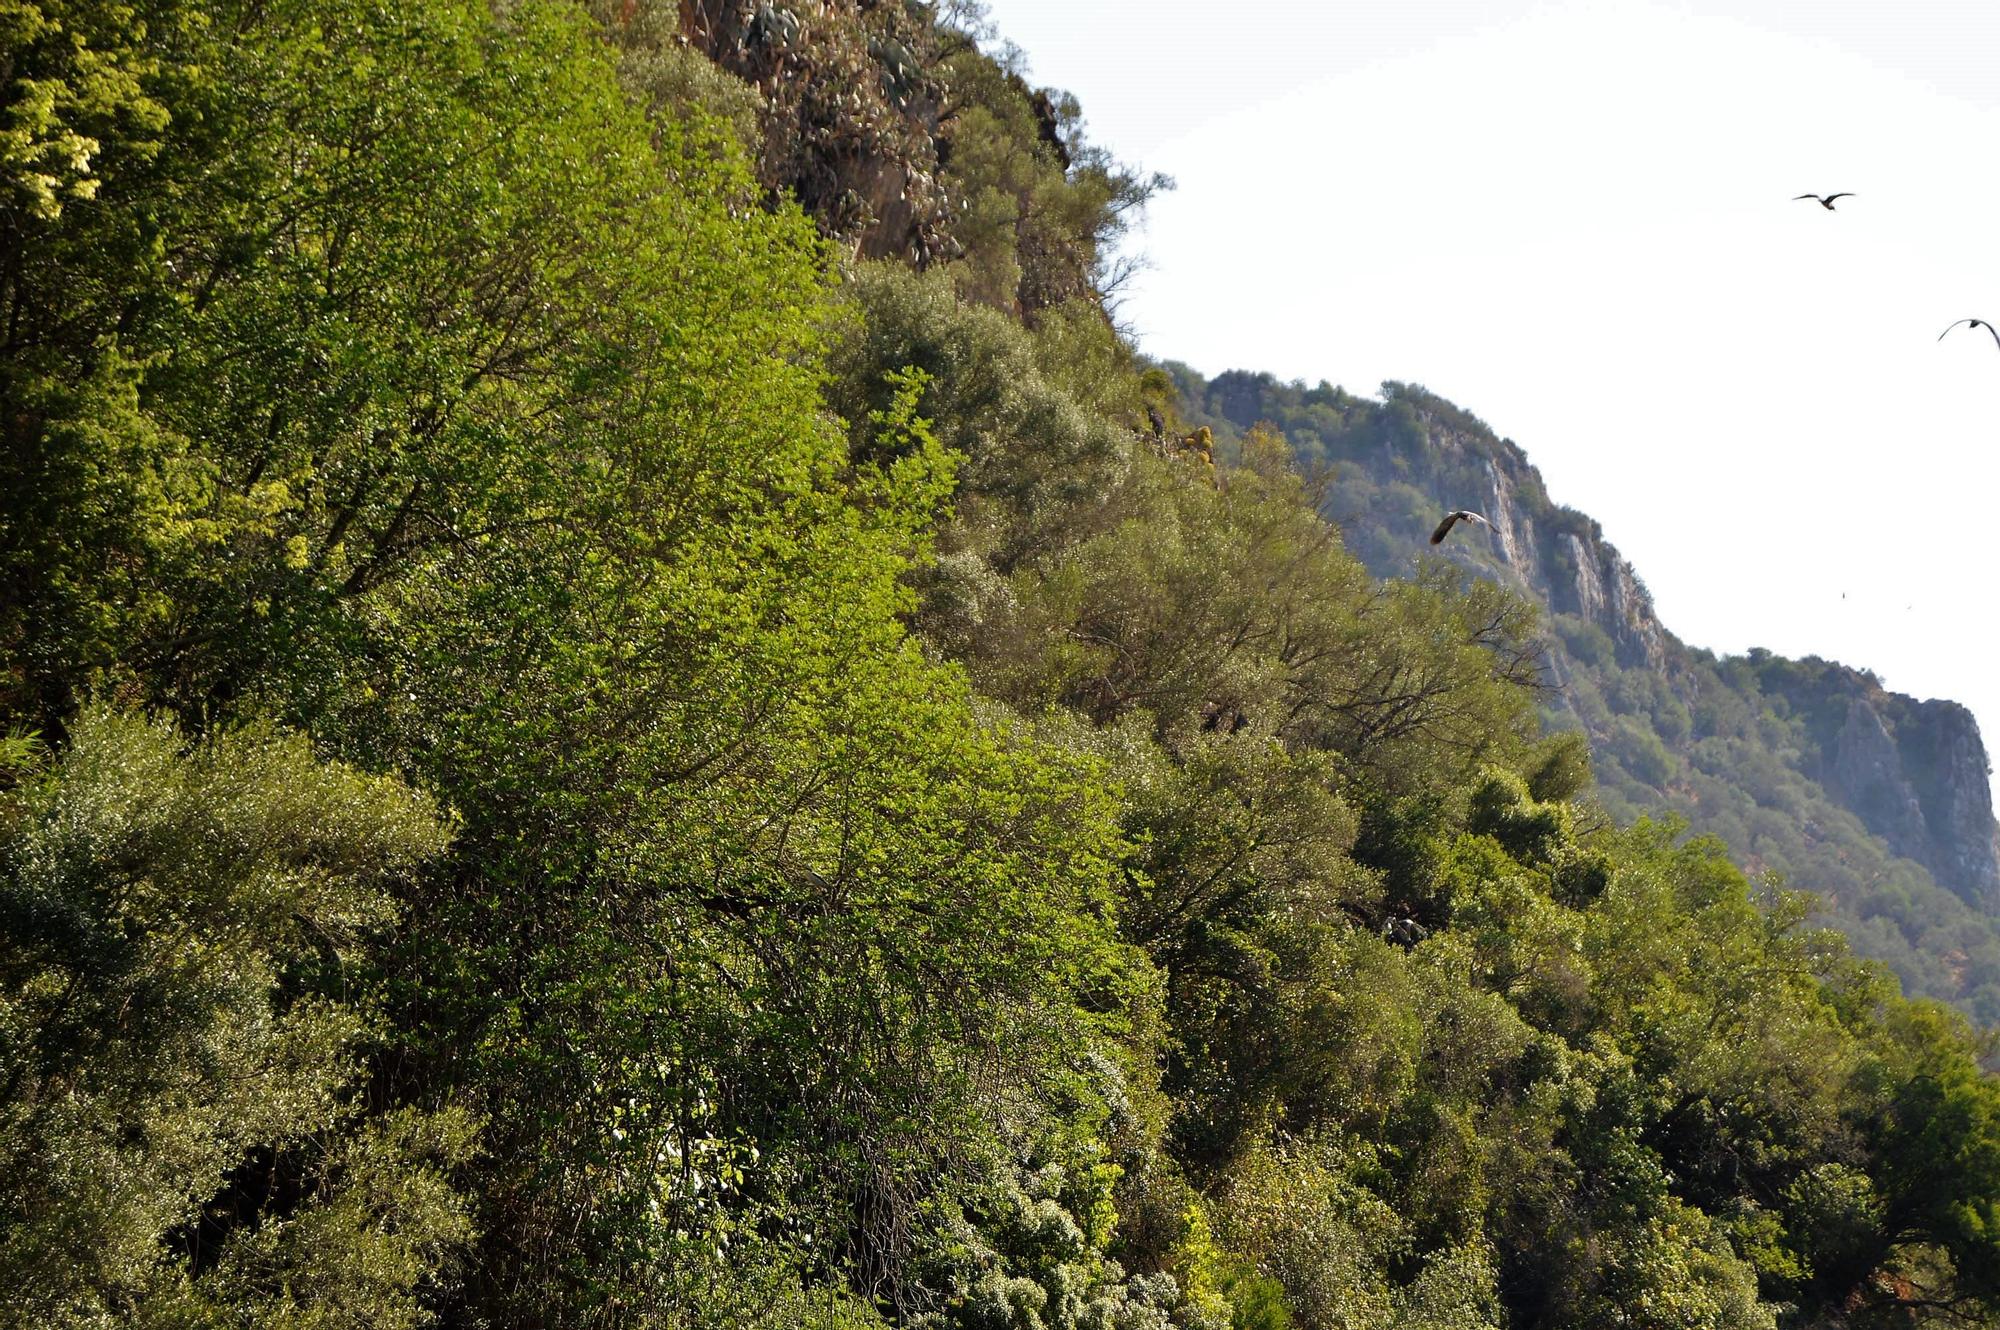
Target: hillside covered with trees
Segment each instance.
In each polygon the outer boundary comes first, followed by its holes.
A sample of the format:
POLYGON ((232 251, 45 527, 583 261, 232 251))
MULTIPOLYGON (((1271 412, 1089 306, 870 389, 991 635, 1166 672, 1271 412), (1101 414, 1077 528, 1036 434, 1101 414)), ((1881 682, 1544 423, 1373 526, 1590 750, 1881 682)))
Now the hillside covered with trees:
MULTIPOLYGON (((1575 733, 1553 724, 1548 625, 1522 594, 1440 557, 1371 573, 1369 536, 1333 522, 1314 447, 1256 423, 1209 448, 1187 382, 1138 358, 1104 313, 1112 241, 1159 183, 1085 142, 1074 101, 1028 84, 970 11, 853 0, 274 0, 0 0, 0 1275, 0 1326, 915 1327, 941 1330, 1281 1330, 1959 1325, 2000 1316, 2000 1094, 1978 1029, 1811 922, 1811 869, 1748 878, 1725 843, 1643 815, 1626 755, 1575 733)), ((1815 736, 1818 681, 1797 672, 1764 685, 1815 736)))
POLYGON ((1907 990, 1956 1002, 1985 1025, 2000 1020, 2000 850, 1989 792, 1989 762, 1975 721, 1962 705, 1892 695, 1867 673, 1816 659, 1794 662, 1761 650, 1726 660, 1682 644, 1657 618, 1645 587, 1590 517, 1554 503, 1523 452, 1462 409, 1412 385, 1388 384, 1379 401, 1238 371, 1207 379, 1173 364, 1178 420, 1208 427, 1225 455, 1257 424, 1282 429, 1305 469, 1323 478, 1321 507, 1377 576, 1406 575, 1441 511, 1469 502, 1492 517, 1492 534, 1451 540, 1445 552, 1459 565, 1520 592, 1542 609, 1548 683, 1541 705, 1548 724, 1587 732, 1595 760, 1595 800, 1621 821, 1664 809, 1727 841, 1740 863, 1809 887, 1819 900, 1819 918, 1841 930, 1862 953, 1891 964, 1907 990))

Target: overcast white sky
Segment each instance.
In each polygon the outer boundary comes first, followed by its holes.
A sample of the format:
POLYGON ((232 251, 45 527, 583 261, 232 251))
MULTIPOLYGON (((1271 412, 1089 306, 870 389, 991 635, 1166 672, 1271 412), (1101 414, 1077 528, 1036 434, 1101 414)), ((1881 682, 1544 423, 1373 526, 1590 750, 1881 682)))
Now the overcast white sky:
POLYGON ((1939 331, 1967 315, 2000 320, 2000 4, 1809 0, 1458 4, 1436 1, 990 0, 992 21, 1027 53, 1032 79, 1078 93, 1094 139, 1128 162, 1176 176, 1137 242, 1153 263, 1123 308, 1147 352, 1213 373, 1243 367, 1372 394, 1384 378, 1417 382, 1473 411, 1529 452, 1556 499, 1593 514, 1652 589, 1666 625, 1690 643, 1730 653, 1757 646, 1872 668, 1895 690, 1965 701, 2000 754, 2000 630, 1995 629, 1995 537, 2000 511, 2000 348, 1985 330, 1939 331), (1791 195, 1848 191, 1833 214, 1791 195))

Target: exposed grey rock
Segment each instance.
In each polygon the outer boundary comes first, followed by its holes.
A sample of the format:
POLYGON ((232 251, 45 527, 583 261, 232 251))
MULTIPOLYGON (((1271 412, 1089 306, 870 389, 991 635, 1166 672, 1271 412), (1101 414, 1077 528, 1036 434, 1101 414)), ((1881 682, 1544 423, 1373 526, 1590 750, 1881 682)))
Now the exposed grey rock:
POLYGON ((1919 800, 1904 771, 1902 755, 1881 715, 1865 700, 1857 697, 1849 704, 1847 718, 1837 738, 1831 760, 1823 774, 1823 783, 1897 854, 1923 862, 1929 855, 1931 835, 1919 800))
POLYGON ((1921 809, 1928 835, 1920 854, 1911 854, 1931 869, 1934 876, 1970 902, 2000 912, 2000 833, 1996 833, 1991 798, 1990 765, 1975 719, 1966 708, 1952 701, 1902 702, 1894 733, 1903 775, 1921 809))
POLYGON ((1562 538, 1573 567, 1573 602, 1568 606, 1562 606, 1557 602, 1552 602, 1588 621, 1602 624, 1606 619, 1608 602, 1598 570, 1595 553, 1578 533, 1571 532, 1562 538))
POLYGON ((1524 537, 1529 524, 1513 500, 1511 479, 1489 457, 1484 467, 1488 482, 1485 510, 1491 524, 1501 559, 1518 572, 1525 574, 1531 571, 1523 567, 1524 537))
POLYGON ((1992 910, 2000 911, 2000 831, 1996 831, 1991 799, 1990 764, 1975 720, 1967 708, 1953 702, 1924 703, 1936 718, 1941 734, 1936 753, 1937 777, 1928 812, 1936 847, 1930 866, 1941 881, 1969 883, 1977 894, 1970 898, 1992 910))

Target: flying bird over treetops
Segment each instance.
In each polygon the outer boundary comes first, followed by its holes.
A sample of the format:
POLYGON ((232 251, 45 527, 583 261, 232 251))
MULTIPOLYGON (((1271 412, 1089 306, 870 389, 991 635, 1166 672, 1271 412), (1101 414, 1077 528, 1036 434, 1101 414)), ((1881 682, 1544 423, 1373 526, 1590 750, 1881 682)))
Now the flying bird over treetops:
POLYGON ((1490 527, 1490 522, 1478 513, 1463 509, 1453 511, 1446 516, 1430 537, 1430 543, 1436 545, 1441 543, 1456 523, 1462 521, 1473 522, 1490 527))
POLYGON ((2000 344, 2000 330, 1996 330, 1993 324, 1978 318, 1967 318, 1955 322, 1949 326, 1940 334, 1939 341, 1952 330, 1962 324, 1969 325, 1974 328, 1985 327, 1994 337, 1996 344, 2000 344))
POLYGON ((1841 192, 1823 196, 1808 194, 1797 196, 1791 201, 1799 201, 1810 199, 1820 203, 1823 208, 1830 211, 1834 210, 1834 200, 1843 197, 1851 197, 1856 196, 1851 192, 1841 192))

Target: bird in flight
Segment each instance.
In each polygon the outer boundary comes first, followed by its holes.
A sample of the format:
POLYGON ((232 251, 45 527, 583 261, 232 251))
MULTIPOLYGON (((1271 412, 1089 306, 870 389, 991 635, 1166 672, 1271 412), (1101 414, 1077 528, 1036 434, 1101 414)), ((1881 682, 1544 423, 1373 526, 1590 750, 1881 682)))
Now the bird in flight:
POLYGON ((1446 516, 1430 537, 1430 543, 1436 545, 1441 543, 1456 523, 1462 521, 1473 522, 1490 527, 1490 522, 1480 514, 1467 510, 1454 510, 1446 516))
POLYGON ((1799 201, 1810 199, 1820 203, 1822 207, 1828 210, 1834 210, 1834 200, 1843 197, 1850 197, 1854 196, 1852 192, 1841 192, 1823 196, 1808 194, 1797 196, 1791 201, 1799 201))
POLYGON ((1940 340, 1952 330, 1963 323, 1975 327, 1986 327, 1995 338, 1996 344, 2000 344, 2000 330, 1996 330, 1993 324, 1977 318, 1967 318, 1955 322, 1941 333, 1939 339, 1940 340))

